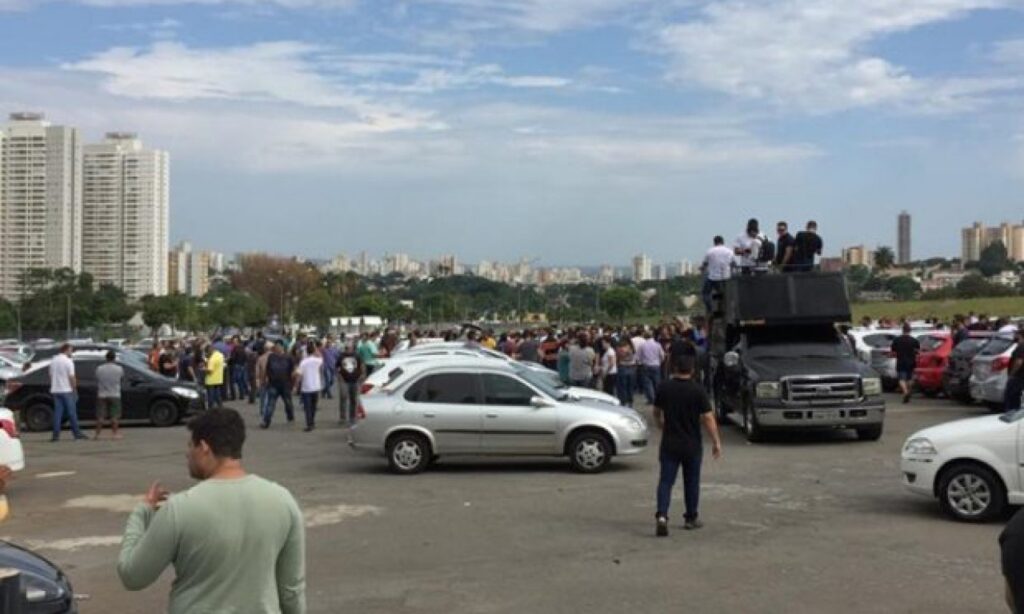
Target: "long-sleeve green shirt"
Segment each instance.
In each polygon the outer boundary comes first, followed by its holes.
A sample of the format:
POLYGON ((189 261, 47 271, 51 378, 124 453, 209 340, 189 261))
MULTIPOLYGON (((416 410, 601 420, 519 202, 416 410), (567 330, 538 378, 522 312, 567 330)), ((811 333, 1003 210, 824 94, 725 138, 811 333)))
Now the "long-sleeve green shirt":
POLYGON ((295 500, 285 488, 255 475, 248 475, 242 478, 205 480, 187 491, 170 497, 157 512, 142 503, 129 517, 118 563, 118 574, 128 590, 141 590, 154 583, 169 564, 173 564, 176 575, 172 588, 168 610, 171 614, 301 614, 305 612, 304 525, 302 515, 295 500))

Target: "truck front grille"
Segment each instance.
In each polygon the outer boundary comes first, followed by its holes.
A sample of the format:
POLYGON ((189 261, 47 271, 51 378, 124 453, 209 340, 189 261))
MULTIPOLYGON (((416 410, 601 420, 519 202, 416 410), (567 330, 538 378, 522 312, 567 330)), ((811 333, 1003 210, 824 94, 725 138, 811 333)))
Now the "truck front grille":
POLYGON ((784 399, 790 403, 849 402, 861 400, 861 393, 860 378, 856 376, 816 376, 814 377, 793 377, 784 380, 784 399))

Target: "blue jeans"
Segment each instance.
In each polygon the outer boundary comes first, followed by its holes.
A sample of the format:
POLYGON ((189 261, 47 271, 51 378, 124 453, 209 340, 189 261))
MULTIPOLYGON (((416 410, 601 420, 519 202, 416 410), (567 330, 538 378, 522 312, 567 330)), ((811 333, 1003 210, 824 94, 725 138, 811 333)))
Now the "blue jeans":
POLYGON ((702 455, 688 456, 680 456, 663 451, 659 453, 660 471, 660 476, 657 488, 657 515, 667 517, 671 498, 671 491, 681 466, 682 466, 685 509, 684 519, 688 521, 696 519, 699 515, 698 511, 700 488, 700 479, 702 459, 702 455))
POLYGON ((53 393, 54 405, 53 428, 53 438, 58 439, 60 435, 64 414, 66 413, 70 423, 71 429, 75 437, 84 437, 79 427, 77 412, 77 401, 75 393, 53 393))
POLYGON ((637 366, 619 366, 616 381, 616 394, 619 400, 622 405, 632 407, 634 395, 637 387, 637 366))
POLYGON ((307 428, 312 428, 315 424, 315 416, 317 409, 317 402, 321 393, 319 391, 315 392, 301 392, 301 398, 305 415, 306 423, 307 428))
POLYGON ((235 365, 231 367, 231 398, 236 398, 241 399, 249 396, 248 379, 247 369, 245 365, 235 365))
POLYGON ((207 405, 208 409, 218 408, 223 406, 223 402, 221 394, 222 385, 211 385, 206 387, 207 397, 207 405))
POLYGON ((322 371, 323 383, 323 387, 322 394, 323 398, 332 399, 333 397, 333 390, 335 379, 335 374, 334 370, 325 367, 322 371))
POLYGON ((654 404, 656 391, 661 382, 662 371, 660 366, 656 367, 648 366, 642 366, 642 380, 641 385, 648 404, 654 404))
POLYGON ((1011 411, 1021 409, 1022 403, 1022 394, 1024 394, 1024 378, 1018 377, 1008 377, 1007 384, 1004 393, 1004 410, 1011 411))
POLYGON ((339 403, 339 407, 341 419, 350 425, 354 424, 360 386, 358 381, 350 382, 345 382, 343 379, 340 388, 339 403))
POLYGON ((292 404, 291 393, 287 386, 281 385, 276 386, 272 384, 267 387, 266 394, 266 401, 263 408, 263 423, 269 426, 276 407, 277 398, 280 397, 283 399, 286 415, 288 421, 294 420, 294 409, 292 404))

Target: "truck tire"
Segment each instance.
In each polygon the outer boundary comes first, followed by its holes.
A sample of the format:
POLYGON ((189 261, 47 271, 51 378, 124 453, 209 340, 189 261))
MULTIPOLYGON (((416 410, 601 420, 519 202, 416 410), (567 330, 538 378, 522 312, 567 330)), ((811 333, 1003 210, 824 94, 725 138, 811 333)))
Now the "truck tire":
POLYGON ((744 432, 748 441, 752 443, 758 443, 765 440, 764 430, 757 421, 756 416, 748 400, 745 399, 743 410, 743 424, 744 432))
POLYGON ((873 426, 857 428, 856 432, 859 440, 864 441, 875 441, 879 440, 883 432, 883 424, 879 424, 873 426))
POLYGON ((31 404, 23 412, 23 420, 26 430, 34 432, 44 432, 53 428, 54 409, 50 405, 41 402, 31 404))

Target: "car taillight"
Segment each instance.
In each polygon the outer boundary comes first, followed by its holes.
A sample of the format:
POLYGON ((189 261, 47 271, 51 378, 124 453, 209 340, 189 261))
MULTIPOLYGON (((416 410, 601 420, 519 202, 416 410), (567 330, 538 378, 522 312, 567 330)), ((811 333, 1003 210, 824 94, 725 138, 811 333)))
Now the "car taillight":
POLYGON ((8 436, 12 438, 18 438, 19 434, 17 426, 15 421, 7 419, 0 419, 0 429, 7 433, 8 436))
POLYGON ((369 393, 374 389, 374 385, 370 383, 364 382, 360 388, 360 394, 364 395, 369 393))
POLYGON ((1005 370, 1009 367, 1010 361, 1009 357, 1005 356, 999 356, 994 359, 991 364, 991 372, 997 372, 1005 370))
POLYGON ((365 409, 363 405, 360 400, 357 404, 355 415, 356 420, 362 420, 366 419, 366 414, 365 409))

